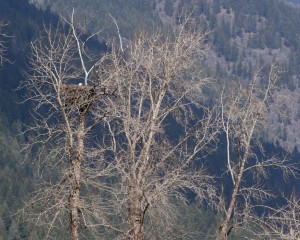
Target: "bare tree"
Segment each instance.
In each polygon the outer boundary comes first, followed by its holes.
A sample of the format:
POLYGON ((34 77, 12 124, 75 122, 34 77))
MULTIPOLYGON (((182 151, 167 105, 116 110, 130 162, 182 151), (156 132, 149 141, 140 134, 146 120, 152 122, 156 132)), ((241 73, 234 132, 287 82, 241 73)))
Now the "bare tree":
MULTIPOLYGON (((239 83, 226 95, 223 90, 221 98, 221 126, 226 138, 226 170, 225 174, 229 176, 231 180, 230 195, 228 199, 224 197, 222 201, 222 205, 224 216, 219 231, 219 239, 223 240, 227 239, 232 230, 242 228, 246 226, 246 224, 258 222, 255 216, 257 209, 264 207, 264 200, 268 199, 274 195, 263 188, 264 180, 268 175, 268 169, 273 168, 277 168, 281 170, 286 174, 295 174, 296 167, 289 163, 286 158, 281 159, 273 156, 269 158, 263 154, 264 152, 259 137, 258 132, 266 122, 266 115, 270 108, 276 87, 278 76, 278 67, 272 63, 267 80, 262 76, 261 69, 257 72, 251 81, 247 85, 239 83), (257 156, 255 152, 260 149, 263 157, 257 156), (254 183, 251 186, 250 182, 254 183)), ((247 229, 251 233, 251 227, 247 229)))
POLYGON ((47 225, 49 237, 51 229, 68 225, 71 239, 79 239, 80 226, 94 228, 96 234, 100 234, 103 227, 110 229, 119 234, 118 238, 143 239, 145 234, 144 224, 147 220, 147 232, 151 233, 151 226, 171 226, 174 214, 175 199, 186 203, 188 192, 193 192, 200 201, 215 196, 211 178, 200 165, 195 165, 193 161, 202 157, 216 137, 214 114, 201 104, 202 89, 210 82, 203 75, 199 64, 204 50, 203 40, 206 35, 189 27, 187 23, 178 27, 174 33, 157 32, 149 34, 142 32, 136 36, 126 49, 119 50, 112 45, 111 53, 98 56, 91 55, 86 47, 87 42, 94 34, 84 39, 76 27, 73 13, 70 21, 66 20, 68 32, 62 33, 60 29, 46 31, 45 36, 32 43, 31 73, 23 85, 28 91, 27 99, 36 102, 33 116, 36 123, 24 132, 29 142, 24 149, 39 165, 38 171, 42 186, 27 205, 41 211, 31 215, 38 225, 47 225), (171 132, 169 121, 173 121, 178 130, 171 132), (127 205, 128 212, 123 212, 127 205))
MULTIPOLYGON (((86 216, 93 212, 85 202, 81 189, 88 187, 84 185, 84 168, 90 164, 89 160, 93 158, 92 154, 93 150, 92 130, 98 125, 109 110, 103 104, 105 98, 113 97, 113 90, 109 88, 107 82, 112 79, 97 79, 95 68, 104 64, 107 55, 92 54, 86 46, 91 38, 98 33, 83 37, 74 20, 74 11, 69 21, 65 19, 66 23, 65 32, 60 28, 46 30, 44 36, 31 43, 32 53, 29 64, 31 72, 21 86, 27 90, 27 99, 32 101, 36 104, 33 113, 34 125, 27 127, 23 134, 28 138, 28 143, 23 149, 29 159, 34 159, 38 163, 37 173, 41 185, 35 196, 27 204, 27 209, 39 210, 28 217, 34 219, 37 225, 46 225, 49 237, 50 231, 60 225, 69 227, 71 239, 79 239, 79 225, 88 225, 86 216), (94 114, 93 108, 98 108, 97 115, 94 114)), ((110 166, 105 166, 102 173, 106 175, 105 169, 110 166)), ((100 164, 105 165, 102 161, 100 164)))
MULTIPOLYGON (((180 26, 172 33, 164 33, 160 31, 150 34, 141 31, 129 45, 126 51, 121 53, 113 52, 110 72, 114 72, 117 89, 116 93, 117 99, 110 104, 114 106, 115 116, 114 121, 108 120, 106 124, 112 143, 112 152, 118 181, 120 189, 116 191, 124 196, 116 204, 123 207, 125 203, 129 212, 124 213, 129 229, 126 233, 131 240, 141 240, 151 232, 151 228, 168 229, 175 218, 174 205, 175 200, 187 201, 187 192, 192 192, 201 200, 214 196, 214 189, 212 185, 212 179, 201 166, 196 167, 193 161, 208 149, 208 144, 215 140, 216 132, 212 130, 215 123, 215 119, 212 113, 204 109, 199 100, 202 94, 202 89, 210 82, 204 77, 199 63, 203 54, 205 34, 195 31, 186 24, 180 26), (194 110, 198 107, 202 109, 202 117, 194 110), (172 130, 169 125, 173 120, 172 130)), ((173 238, 169 230, 167 238, 173 238)), ((159 234, 154 237, 159 239, 159 234)))

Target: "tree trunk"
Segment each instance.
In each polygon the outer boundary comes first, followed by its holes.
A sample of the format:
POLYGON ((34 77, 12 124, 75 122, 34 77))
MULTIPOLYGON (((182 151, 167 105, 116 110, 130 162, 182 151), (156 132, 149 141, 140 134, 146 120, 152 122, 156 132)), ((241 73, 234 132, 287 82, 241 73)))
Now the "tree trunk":
POLYGON ((81 162, 83 158, 84 142, 84 137, 85 131, 84 133, 85 125, 85 120, 84 116, 81 116, 78 128, 77 137, 77 154, 75 158, 71 160, 71 170, 70 177, 71 185, 69 201, 70 221, 70 230, 71 240, 78 240, 79 238, 78 227, 79 229, 79 217, 80 205, 79 207, 80 201, 80 192, 81 162))
MULTIPOLYGON (((233 227, 229 224, 233 216, 237 197, 239 189, 241 184, 242 178, 244 171, 245 164, 248 157, 248 153, 246 150, 246 152, 241 162, 241 163, 238 176, 236 181, 234 187, 231 198, 228 208, 226 212, 226 217, 222 224, 221 225, 219 231, 219 240, 227 240, 228 238, 228 236, 232 228, 233 227)), ((240 154, 238 152, 238 158, 240 158, 240 154)))
POLYGON ((226 219, 220 227, 219 234, 219 240, 227 240, 228 236, 227 232, 228 226, 228 221, 227 223, 226 219))
POLYGON ((235 185, 234 188, 231 198, 229 206, 226 212, 226 217, 222 224, 221 225, 219 231, 219 240, 227 240, 231 229, 231 227, 229 227, 229 224, 233 216, 233 213, 236 201, 238 190, 239 192, 239 189, 242 177, 244 166, 244 161, 243 163, 235 185))
POLYGON ((128 204, 129 210, 129 214, 128 219, 129 217, 130 233, 130 240, 143 240, 143 224, 144 212, 142 204, 143 194, 142 190, 139 187, 136 180, 133 180, 130 185, 128 195, 129 193, 129 200, 128 204))
POLYGON ((80 191, 80 166, 78 166, 78 162, 72 166, 72 167, 71 184, 71 191, 69 200, 70 216, 70 230, 71 240, 78 240, 78 215, 80 191))

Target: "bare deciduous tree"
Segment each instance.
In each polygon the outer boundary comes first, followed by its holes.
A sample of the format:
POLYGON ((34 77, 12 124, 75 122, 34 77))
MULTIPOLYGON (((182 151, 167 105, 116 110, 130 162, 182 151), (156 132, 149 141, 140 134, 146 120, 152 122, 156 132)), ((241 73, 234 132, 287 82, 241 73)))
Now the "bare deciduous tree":
MULTIPOLYGON (((286 158, 281 159, 274 157, 269 158, 266 156, 260 157, 254 152, 260 149, 263 156, 263 150, 262 145, 258 136, 258 132, 262 126, 266 123, 266 115, 270 108, 275 89, 278 78, 278 69, 276 65, 272 63, 267 80, 261 75, 261 70, 258 71, 248 85, 238 84, 234 89, 230 89, 231 92, 225 96, 223 91, 221 98, 221 126, 226 138, 226 162, 227 170, 225 174, 229 176, 231 181, 230 195, 228 199, 223 198, 222 205, 224 217, 219 230, 219 240, 226 240, 233 229, 243 228, 247 224, 256 222, 255 214, 258 207, 263 208, 264 200, 268 199, 274 195, 263 188, 264 180, 268 175, 268 169, 273 168, 277 168, 281 170, 286 174, 295 174, 296 168, 286 158), (247 181, 243 180, 247 177, 247 181)), ((247 229, 251 233, 251 227, 247 229)))
POLYGON ((111 52, 100 56, 92 56, 85 46, 90 37, 83 38, 78 30, 72 14, 70 22, 66 20, 68 32, 64 34, 59 30, 47 30, 45 36, 32 43, 31 73, 23 85, 28 91, 27 99, 36 102, 33 116, 36 124, 25 131, 29 144, 23 149, 39 163, 38 173, 43 186, 26 206, 41 210, 31 215, 35 219, 37 224, 46 225, 50 233, 51 229, 65 225, 69 226, 71 239, 79 239, 80 226, 93 228, 97 234, 101 234, 101 228, 105 227, 119 233, 119 238, 125 237, 134 240, 142 240, 145 234, 144 224, 147 220, 146 233, 152 233, 154 229, 170 226, 175 218, 173 210, 176 201, 186 202, 188 193, 193 193, 199 201, 214 197, 214 189, 211 178, 199 164, 195 165, 194 160, 201 158, 216 138, 216 119, 213 113, 204 107, 199 99, 203 96, 202 89, 210 82, 203 75, 199 64, 203 53, 205 34, 194 30, 186 24, 180 26, 172 33, 157 32, 149 34, 142 32, 136 36, 126 49, 119 50, 112 45, 111 52), (170 121, 178 128, 170 130, 170 121), (77 85, 79 80, 83 85, 77 85))
MULTIPOLYGON (((114 80, 117 86, 117 99, 111 103, 115 110, 115 120, 105 122, 111 138, 113 155, 120 188, 118 192, 124 196, 116 204, 122 206, 127 205, 128 213, 124 215, 129 228, 127 234, 131 240, 143 240, 144 236, 151 233, 151 227, 168 229, 175 217, 173 210, 175 198, 187 202, 187 192, 192 192, 201 200, 214 195, 214 189, 211 183, 212 179, 201 167, 193 165, 193 160, 199 158, 199 153, 207 151, 208 144, 215 140, 216 132, 212 130, 215 123, 215 117, 201 106, 200 101, 203 87, 208 85, 208 79, 204 78, 199 64, 203 53, 203 40, 205 35, 190 28, 186 25, 181 25, 171 34, 164 34, 160 31, 150 34, 140 32, 129 45, 126 51, 120 54, 115 52, 111 61, 111 70, 115 75, 114 80), (195 111, 196 107, 201 107, 202 115, 195 111), (173 121, 172 129, 168 128, 173 121), (145 221, 149 222, 146 226, 145 221)), ((170 230, 168 238, 172 238, 170 230)), ((159 235, 154 237, 159 240, 159 235)))
MULTIPOLYGON (((66 33, 61 28, 46 30, 44 36, 32 43, 32 54, 29 64, 31 72, 21 86, 27 90, 27 99, 32 101, 36 104, 33 113, 34 125, 27 128, 24 134, 28 139, 28 143, 23 150, 28 154, 28 158, 34 159, 38 164, 38 175, 41 185, 35 196, 27 204, 27 209, 40 210, 30 215, 35 220, 37 225, 46 225, 49 235, 51 230, 59 225, 69 227, 71 239, 79 239, 79 225, 88 225, 87 216, 93 213, 81 193, 84 186, 84 168, 90 164, 89 159, 93 158, 92 154, 93 150, 92 131, 101 121, 108 111, 102 103, 101 99, 112 97, 114 92, 108 89, 107 81, 112 79, 97 79, 95 69, 105 63, 106 55, 97 55, 91 54, 86 46, 89 40, 97 33, 84 38, 74 22, 74 11, 69 21, 66 20, 66 33), (98 108, 97 115, 93 114, 92 108, 98 108)), ((105 169, 102 174, 106 174, 105 169)))

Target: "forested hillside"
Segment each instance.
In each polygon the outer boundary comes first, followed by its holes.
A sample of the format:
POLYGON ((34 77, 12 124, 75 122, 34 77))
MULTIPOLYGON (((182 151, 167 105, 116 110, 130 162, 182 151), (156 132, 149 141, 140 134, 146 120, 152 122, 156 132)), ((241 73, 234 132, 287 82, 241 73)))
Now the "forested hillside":
MULTIPOLYGON (((298 97, 298 93, 300 53, 299 31, 298 24, 300 17, 299 10, 294 8, 283 1, 273 0, 247 1, 213 0, 215 1, 200 0, 194 1, 149 0, 145 1, 125 1, 106 4, 100 1, 91 1, 87 4, 80 1, 69 1, 65 4, 60 1, 31 1, 43 9, 49 8, 54 12, 60 14, 70 14, 73 7, 76 11, 79 19, 86 22, 88 30, 97 30, 108 27, 104 32, 104 39, 109 42, 116 36, 116 29, 109 13, 118 21, 122 37, 128 38, 141 26, 151 29, 154 25, 159 24, 158 17, 167 26, 171 26, 180 20, 184 13, 190 13, 198 25, 203 29, 211 32, 208 36, 211 46, 205 62, 211 75, 215 75, 217 79, 232 78, 250 79, 256 69, 264 64, 275 60, 280 62, 283 71, 281 84, 287 87, 290 94, 298 97), (141 21, 134 20, 141 19, 141 21)), ((295 118, 300 112, 297 108, 290 108, 287 114, 290 120, 284 121, 273 115, 269 117, 274 119, 273 124, 266 131, 265 137, 267 141, 277 143, 289 151, 293 151, 294 147, 300 148, 300 140, 297 133, 299 123, 295 118)), ((282 104, 290 100, 284 99, 282 104)))
MULTIPOLYGON (((180 17, 182 11, 191 12, 196 22, 203 28, 211 32, 208 38, 211 46, 205 62, 210 70, 210 74, 215 74, 215 79, 223 85, 224 81, 229 82, 236 78, 246 82, 254 76, 253 75, 258 67, 275 60, 280 62, 282 69, 280 84, 284 86, 278 97, 275 101, 285 109, 283 119, 278 115, 270 114, 267 128, 261 129, 260 133, 264 139, 274 143, 278 146, 282 146, 286 149, 295 154, 299 148, 299 109, 298 105, 299 101, 299 32, 298 23, 300 15, 298 9, 286 4, 282 1, 231 1, 227 0, 203 1, 165 1, 165 8, 171 9, 169 16, 173 18, 175 23, 180 17)), ((294 155, 296 161, 298 161, 297 155, 294 155)), ((229 84, 230 88, 233 86, 229 84)))
POLYGON ((73 239, 211 239, 240 239, 244 238, 267 239, 292 239, 300 230, 290 209, 299 212, 297 180, 287 174, 295 175, 300 146, 299 68, 300 62, 300 11, 283 1, 275 0, 100 0, 55 0, 0 0, 0 22, 4 23, 6 54, 7 61, 0 69, 0 239, 68 239, 70 233, 73 239), (189 21, 180 34, 171 30, 184 21, 189 15, 189 21), (120 51, 118 32, 127 49, 120 51), (295 193, 289 200, 280 195, 283 191, 287 194, 295 193), (54 29, 61 24, 56 32, 44 32, 51 25, 54 29), (285 204, 284 208, 273 212, 268 210, 285 204), (280 106, 281 113, 272 109, 271 105, 280 106), (286 159, 284 149, 290 151, 291 157, 286 159), (194 29, 209 32, 204 36, 194 29), (23 103, 28 92, 31 100, 23 103), (74 166, 79 163, 79 176, 74 166), (286 218, 292 221, 286 222, 278 220, 286 218), (96 37, 88 37, 99 31, 96 37), (24 132, 31 125, 30 131, 24 132), (56 78, 63 81, 54 82, 56 78))
POLYGON ((160 22, 154 10, 155 8, 155 2, 152 0, 140 1, 142 0, 123 0, 109 1, 101 0, 97 1, 93 0, 79 1, 67 1, 69 2, 62 1, 40 0, 32 0, 28 1, 43 9, 51 9, 54 13, 59 14, 65 17, 71 14, 74 7, 76 13, 76 17, 81 21, 84 26, 86 31, 97 32, 95 31, 103 30, 102 36, 106 41, 111 37, 116 36, 116 32, 117 30, 110 15, 116 19, 118 23, 122 37, 130 38, 139 28, 146 27, 150 29, 155 25, 160 24, 160 22))
MULTIPOLYGON (((47 24, 50 19, 50 15, 45 12, 40 11, 25 1, 5 1, 0 0, 0 11, 1 21, 4 25, 0 32, 5 33, 6 37, 1 37, 1 41, 6 47, 6 60, 0 69, 0 82, 1 86, 0 91, 0 145, 1 143, 0 152, 0 193, 1 198, 0 209, 0 239, 40 239, 35 233, 40 230, 31 228, 23 221, 14 216, 19 208, 23 205, 23 201, 27 198, 34 189, 33 170, 30 163, 23 163, 23 157, 20 152, 26 137, 21 135, 22 123, 30 121, 30 108, 25 104, 21 104, 23 93, 16 90, 23 79, 26 68, 27 59, 30 49, 30 43, 39 33, 43 27, 43 23, 47 24)), ((55 22, 55 16, 51 19, 55 22)))
MULTIPOLYGON (((211 54, 209 54, 207 61, 212 72, 216 74, 218 79, 222 79, 227 78, 228 74, 233 78, 250 79, 256 69, 264 64, 275 60, 280 62, 282 67, 281 84, 287 88, 284 92, 285 98, 281 99, 281 104, 287 106, 286 113, 289 119, 283 120, 276 116, 271 114, 270 117, 273 121, 266 133, 265 138, 269 141, 276 143, 288 150, 293 151, 295 147, 299 148, 298 118, 299 110, 297 106, 289 107, 287 102, 297 102, 299 97, 298 91, 299 81, 299 61, 300 57, 299 50, 299 30, 297 22, 300 20, 299 10, 288 5, 281 1, 238 1, 220 0, 211 2, 199 0, 193 14, 196 21, 207 29, 211 30, 210 40, 213 44, 211 54)), ((178 13, 185 9, 193 10, 191 3, 185 1, 178 5, 178 13)))
POLYGON ((294 4, 297 6, 299 3, 300 5, 300 2, 297 0, 287 0, 287 2, 294 4))

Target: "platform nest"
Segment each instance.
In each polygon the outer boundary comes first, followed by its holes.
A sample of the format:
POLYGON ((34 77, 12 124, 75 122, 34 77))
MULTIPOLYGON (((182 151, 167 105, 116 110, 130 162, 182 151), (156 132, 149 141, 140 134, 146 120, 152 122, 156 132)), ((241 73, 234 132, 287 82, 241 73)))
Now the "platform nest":
POLYGON ((91 86, 82 85, 68 84, 64 84, 62 89, 64 104, 65 108, 70 109, 80 109, 80 111, 83 111, 93 102, 95 94, 95 88, 91 86))

